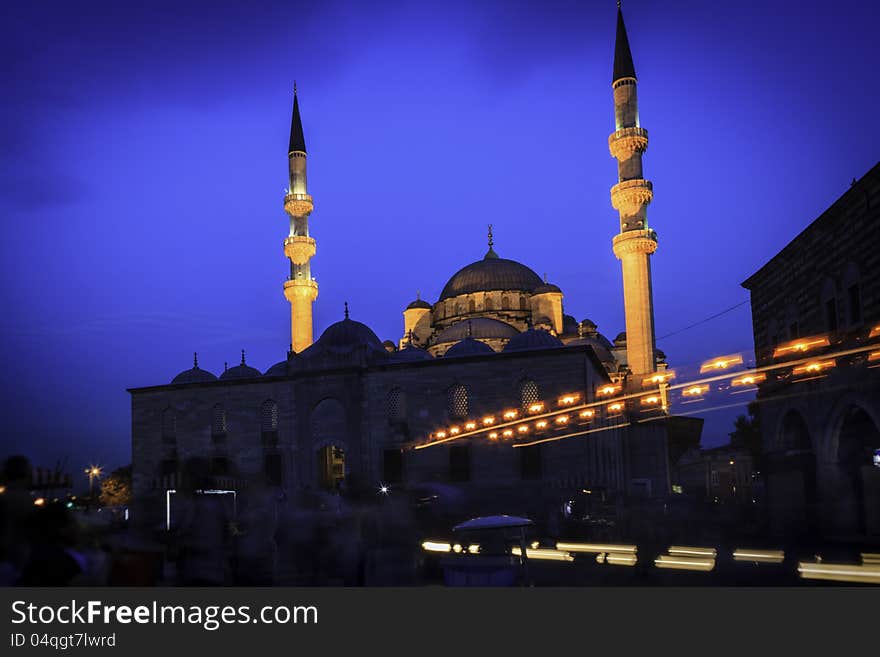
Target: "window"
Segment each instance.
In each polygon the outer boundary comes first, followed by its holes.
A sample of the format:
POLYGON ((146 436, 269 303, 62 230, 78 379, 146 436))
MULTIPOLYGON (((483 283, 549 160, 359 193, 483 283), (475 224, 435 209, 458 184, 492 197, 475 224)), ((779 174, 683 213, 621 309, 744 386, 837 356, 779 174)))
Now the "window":
POLYGON ((858 324, 861 320, 861 314, 860 293, 858 284, 853 284, 848 289, 849 322, 852 325, 858 324))
POLYGON ((520 300, 520 310, 528 310, 528 301, 526 297, 521 295, 520 300))
POLYGON ((540 479, 542 476, 542 457, 540 444, 521 448, 517 450, 520 454, 521 475, 522 479, 540 479))
POLYGON ((470 446, 452 446, 449 451, 449 477, 451 481, 464 482, 470 480, 470 446))
POLYGON ((837 316, 836 299, 829 299, 825 305, 827 330, 832 331, 837 330, 838 324, 837 316))
POLYGON ((281 486, 282 484, 282 466, 281 455, 277 453, 264 454, 264 473, 266 480, 270 485, 281 486))
POLYGON ((403 462, 402 451, 399 449, 385 449, 383 455, 383 483, 390 484, 400 484, 403 480, 403 462))
POLYGON ((176 442, 176 415, 175 410, 169 407, 164 410, 161 417, 161 433, 163 442, 172 443, 176 442))
POLYGON ((532 380, 523 380, 519 386, 519 393, 521 409, 525 411, 532 405, 540 401, 540 396, 537 384, 532 380))
POLYGON ((468 414, 468 398, 467 389, 462 384, 456 384, 448 389, 447 398, 448 412, 451 417, 455 419, 464 419, 468 414))
POLYGON ((387 399, 387 414, 389 423, 394 424, 405 422, 406 416, 405 398, 403 392, 400 388, 394 388, 389 393, 387 399))
POLYGON ((484 307, 486 311, 490 311, 494 310, 494 303, 492 299, 488 297, 485 297, 484 307))
POLYGON ((277 403, 273 400, 265 400, 261 406, 261 434, 264 445, 268 445, 272 446, 277 445, 278 439, 278 408, 277 403))
POLYGON ((227 431, 227 417, 225 409, 223 405, 218 403, 213 407, 212 422, 212 436, 215 440, 225 438, 227 431))
POLYGON ((471 298, 468 302, 468 309, 470 313, 474 313, 476 310, 476 304, 475 299, 471 298))

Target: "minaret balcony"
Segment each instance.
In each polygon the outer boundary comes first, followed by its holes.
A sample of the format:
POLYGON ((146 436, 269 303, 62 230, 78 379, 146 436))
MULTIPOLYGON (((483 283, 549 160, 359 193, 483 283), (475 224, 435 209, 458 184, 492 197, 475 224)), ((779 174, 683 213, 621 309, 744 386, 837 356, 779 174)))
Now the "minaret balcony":
POLYGON ((612 241, 613 252, 618 259, 623 259, 624 256, 634 254, 642 254, 651 255, 657 250, 657 237, 655 232, 650 229, 642 229, 623 232, 615 236, 612 241))
POLYGON ((309 194, 293 193, 288 193, 284 199, 284 211, 289 215, 298 217, 307 215, 311 213, 313 209, 313 199, 309 194))
POLYGON ((316 243, 315 239, 307 236, 289 236, 284 241, 284 255, 296 265, 304 265, 316 254, 316 243))
POLYGON ((318 295, 318 285, 316 281, 311 279, 298 279, 289 279, 284 282, 284 294, 287 300, 291 303, 298 299, 305 299, 309 301, 314 301, 318 295))
POLYGON ((611 188, 611 200, 612 206, 620 212, 622 216, 632 216, 638 213, 641 209, 649 204, 653 200, 652 182, 639 178, 620 182, 611 188))
POLYGON ((625 160, 632 156, 635 152, 642 153, 646 151, 648 143, 648 131, 639 127, 630 127, 618 130, 611 134, 608 139, 610 152, 613 157, 619 160, 625 160))

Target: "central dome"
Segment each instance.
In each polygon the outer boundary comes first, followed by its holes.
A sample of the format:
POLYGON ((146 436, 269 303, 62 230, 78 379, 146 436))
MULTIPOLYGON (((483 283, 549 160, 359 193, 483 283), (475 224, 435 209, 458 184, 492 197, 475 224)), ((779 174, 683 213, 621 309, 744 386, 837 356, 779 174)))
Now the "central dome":
POLYGON ((443 300, 465 294, 486 291, 511 290, 532 292, 544 283, 534 271, 522 264, 515 261, 498 257, 491 249, 484 259, 472 263, 459 270, 456 274, 451 277, 443 289, 439 299, 443 300))

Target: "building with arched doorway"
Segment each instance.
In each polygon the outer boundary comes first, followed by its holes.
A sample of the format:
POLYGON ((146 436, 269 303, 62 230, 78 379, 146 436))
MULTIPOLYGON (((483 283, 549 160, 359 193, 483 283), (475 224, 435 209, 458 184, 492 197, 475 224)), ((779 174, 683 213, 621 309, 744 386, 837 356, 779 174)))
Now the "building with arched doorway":
POLYGON ((880 163, 859 180, 791 242, 742 285, 750 291, 757 366, 775 368, 759 386, 757 410, 762 432, 767 510, 771 528, 779 534, 848 538, 880 536, 880 469, 874 461, 880 447, 880 163))

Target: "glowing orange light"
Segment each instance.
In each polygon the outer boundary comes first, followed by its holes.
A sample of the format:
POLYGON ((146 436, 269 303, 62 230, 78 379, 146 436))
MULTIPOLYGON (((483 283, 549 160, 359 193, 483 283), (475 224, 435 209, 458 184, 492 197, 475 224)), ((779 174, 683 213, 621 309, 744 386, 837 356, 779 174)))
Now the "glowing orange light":
POLYGON ((751 374, 746 374, 731 380, 731 385, 735 387, 748 386, 752 386, 762 382, 766 379, 766 375, 762 373, 749 373, 751 374))
POLYGON ((623 410, 625 404, 618 402, 611 404, 608 406, 608 410, 614 412, 618 412, 623 410))
POLYGON ((597 390, 597 394, 605 396, 613 394, 621 390, 621 386, 611 385, 604 385, 597 390))
POLYGON ((643 405, 654 405, 660 403, 661 400, 659 396, 653 395, 651 396, 645 397, 640 400, 643 405))
POLYGON ((450 428, 449 432, 451 435, 455 435, 460 433, 460 430, 457 426, 455 427, 450 428))
POLYGON ((536 423, 536 427, 540 429, 546 428, 547 424, 547 422, 542 420, 543 421, 539 421, 536 423))
POLYGON ((515 419, 518 415, 517 411, 513 410, 509 410, 503 414, 504 419, 509 419, 507 420, 515 419))
POLYGON ((880 360, 880 351, 877 351, 869 353, 868 357, 868 361, 870 362, 874 362, 880 360))
POLYGON ((0 494, 4 494, 6 491, 6 486, 4 485, 0 485, 0 494))
POLYGON ((543 410, 544 406, 542 403, 533 403, 535 404, 531 404, 528 408, 529 412, 533 413, 537 413, 543 410))
POLYGON ((734 365, 743 364, 743 357, 739 354, 734 354, 732 355, 718 357, 705 362, 701 366, 700 373, 704 373, 708 371, 715 371, 725 369, 734 365))
POLYGON ((682 395, 692 397, 699 396, 706 393, 709 389, 709 385, 696 385, 688 387, 682 390, 682 395))
POLYGON ((565 395, 558 400, 559 405, 570 405, 575 403, 579 399, 579 395, 565 395))
POLYGON ((498 438, 498 433, 496 432, 492 432, 488 434, 488 437, 493 440, 498 438))
POLYGON ((529 429, 527 425, 521 425, 517 427, 517 431, 520 433, 527 433, 529 429))
POLYGON ((472 430, 476 429, 476 425, 477 426, 475 422, 469 422, 465 424, 465 429, 468 430, 472 430))
POLYGON ((422 544, 422 548, 427 551, 440 552, 448 552, 452 549, 450 544, 448 543, 432 541, 424 541, 422 544))
POLYGON ((446 437, 447 435, 445 431, 440 431, 435 434, 438 439, 442 439, 446 437))
POLYGON ((505 437, 509 437, 513 436, 513 431, 509 429, 504 431, 503 431, 502 435, 505 437))
POLYGON ((828 338, 824 336, 809 338, 797 340, 778 347, 774 350, 773 355, 774 358, 785 355, 795 353, 802 353, 816 348, 828 346, 830 342, 828 338))
POLYGON ((561 415, 556 418, 555 421, 558 424, 564 424, 568 423, 569 419, 569 415, 561 415))
POLYGON ((34 500, 34 505, 38 506, 42 506, 45 505, 45 499, 41 497, 34 500))
POLYGON ((835 362, 832 358, 831 360, 821 361, 813 361, 801 366, 793 368, 792 372, 794 375, 815 374, 819 373, 827 369, 833 368, 835 366, 835 362))
POLYGON ((588 419, 593 417, 595 413, 592 409, 587 409, 580 412, 579 415, 580 418, 588 419))
POLYGON ((483 418, 482 423, 487 426, 491 425, 495 422, 495 418, 491 416, 486 416, 488 417, 483 418))
POLYGON ((675 378, 675 372, 671 370, 667 371, 655 373, 643 379, 643 386, 646 387, 654 385, 658 385, 675 378))
POLYGON ((878 326, 873 327, 869 335, 869 339, 870 338, 880 337, 880 325, 876 325, 878 326))

